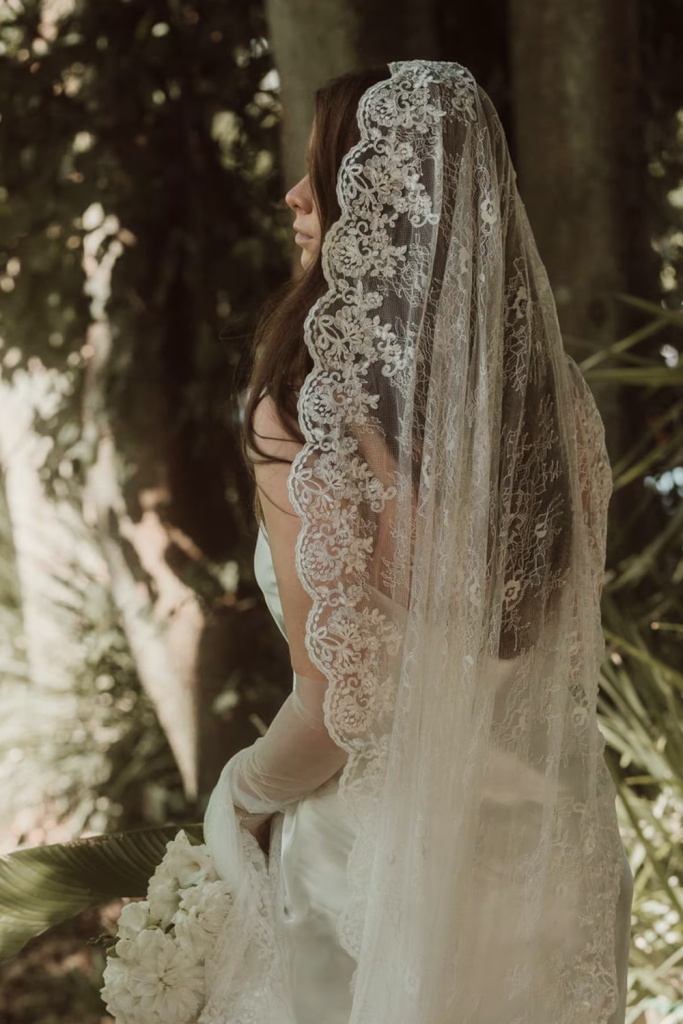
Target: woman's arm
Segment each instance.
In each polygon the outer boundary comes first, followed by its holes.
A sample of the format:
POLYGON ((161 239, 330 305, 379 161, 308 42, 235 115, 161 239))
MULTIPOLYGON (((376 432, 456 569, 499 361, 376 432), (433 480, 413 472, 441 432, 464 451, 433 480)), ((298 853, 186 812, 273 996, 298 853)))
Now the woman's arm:
MULTIPOLYGON (((305 644, 306 619, 313 603, 296 574, 295 545, 302 523, 289 501, 287 490, 288 463, 260 464, 255 460, 255 471, 287 633, 295 684, 266 733, 250 746, 239 751, 230 761, 230 789, 235 806, 248 813, 242 818, 242 825, 259 837, 263 837, 263 827, 270 815, 315 790, 337 772, 347 760, 349 754, 334 742, 325 728, 323 704, 328 679, 310 662, 305 644)), ((277 418, 274 405, 268 397, 259 403, 254 416, 254 427, 261 450, 291 460, 300 449, 299 443, 288 435, 277 418)))
POLYGON ((347 760, 349 754, 332 740, 325 726, 322 705, 325 688, 318 680, 302 677, 297 674, 295 678, 295 688, 288 696, 270 725, 265 735, 259 738, 250 746, 239 751, 233 758, 234 774, 231 789, 235 804, 253 815, 270 815, 316 789, 338 771, 347 760))

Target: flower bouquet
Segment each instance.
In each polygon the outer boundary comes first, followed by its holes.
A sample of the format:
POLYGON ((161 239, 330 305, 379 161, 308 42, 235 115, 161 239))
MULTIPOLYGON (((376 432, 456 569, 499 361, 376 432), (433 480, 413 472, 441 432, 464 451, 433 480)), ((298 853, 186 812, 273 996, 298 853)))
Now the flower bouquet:
POLYGON ((116 943, 108 952, 101 995, 117 1024, 189 1024, 196 1021, 205 1003, 205 960, 232 905, 232 895, 226 882, 220 881, 206 845, 192 845, 182 829, 166 846, 167 851, 150 880, 146 900, 127 904, 121 912, 116 943))

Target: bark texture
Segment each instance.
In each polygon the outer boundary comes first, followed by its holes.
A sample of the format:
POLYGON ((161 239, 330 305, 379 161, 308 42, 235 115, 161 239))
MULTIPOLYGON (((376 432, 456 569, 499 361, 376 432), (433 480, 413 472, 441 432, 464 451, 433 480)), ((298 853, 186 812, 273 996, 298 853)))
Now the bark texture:
MULTIPOLYGON (((606 345, 630 333, 643 319, 615 298, 618 292, 657 297, 657 261, 650 245, 646 209, 646 160, 643 133, 643 104, 638 35, 638 6, 636 0, 545 0, 531 5, 525 0, 510 0, 509 15, 515 161, 520 189, 555 296, 566 348, 578 361, 591 353, 580 339, 606 345)), ((633 390, 596 383, 593 389, 605 423, 607 447, 613 464, 631 447, 640 419, 633 416, 633 390)), ((612 512, 617 519, 626 514, 633 499, 627 487, 614 495, 612 512)))
POLYGON ((410 0, 376 0, 372 3, 353 0, 266 0, 266 8, 275 60, 280 74, 283 107, 282 138, 285 184, 288 189, 305 173, 305 152, 313 118, 315 90, 328 80, 342 73, 372 64, 405 59, 436 59, 438 55, 433 5, 428 2, 418 4, 410 0))

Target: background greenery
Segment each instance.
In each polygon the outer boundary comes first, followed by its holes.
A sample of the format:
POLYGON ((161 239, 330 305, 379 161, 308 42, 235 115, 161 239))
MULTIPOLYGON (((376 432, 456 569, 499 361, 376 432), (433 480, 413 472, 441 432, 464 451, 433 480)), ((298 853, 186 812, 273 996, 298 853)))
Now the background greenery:
MULTIPOLYGON (((0 10, 0 852, 115 829, 198 820, 222 763, 267 727, 291 682, 285 644, 265 608, 252 574, 255 529, 249 488, 236 443, 233 375, 257 309, 292 267, 291 219, 282 197, 301 171, 314 87, 333 74, 374 61, 418 57, 458 60, 472 70, 500 111, 532 224, 554 287, 566 346, 578 360, 602 410, 615 475, 603 609, 608 655, 602 670, 599 712, 635 886, 628 1021, 683 1021, 683 661, 683 83, 679 69, 683 6, 680 0, 538 0, 352 2, 348 0, 239 0, 7 0, 0 10)), ((103 951, 87 941, 115 927, 118 902, 48 932, 0 970, 0 1020, 5 1024, 92 1024, 108 1019, 97 994, 103 951)))

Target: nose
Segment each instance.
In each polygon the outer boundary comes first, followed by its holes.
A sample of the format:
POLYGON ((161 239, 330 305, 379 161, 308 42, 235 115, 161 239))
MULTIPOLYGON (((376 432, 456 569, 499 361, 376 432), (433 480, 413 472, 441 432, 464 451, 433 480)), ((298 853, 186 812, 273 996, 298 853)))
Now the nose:
POLYGON ((285 197, 285 201, 290 208, 296 212, 310 213, 312 209, 312 199, 308 185, 308 174, 287 192, 285 197))

